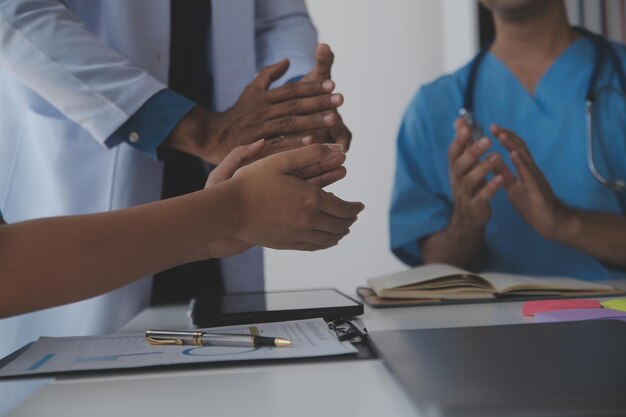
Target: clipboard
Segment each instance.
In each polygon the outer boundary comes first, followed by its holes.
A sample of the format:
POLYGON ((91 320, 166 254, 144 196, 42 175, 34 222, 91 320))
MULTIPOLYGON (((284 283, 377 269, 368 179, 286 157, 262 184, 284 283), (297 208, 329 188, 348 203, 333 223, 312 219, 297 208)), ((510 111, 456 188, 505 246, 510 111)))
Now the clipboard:
MULTIPOLYGON (((313 330, 308 336, 304 331, 302 340, 310 338, 317 331, 320 335, 320 339, 310 343, 313 349, 323 348, 326 340, 332 345, 332 340, 351 344, 351 349, 330 348, 323 353, 299 355, 274 355, 254 354, 256 350, 263 349, 266 354, 269 348, 248 348, 242 357, 238 352, 218 353, 204 351, 194 355, 180 351, 187 350, 215 349, 215 347, 175 346, 155 347, 153 354, 180 357, 182 353, 196 357, 192 360, 163 361, 146 359, 152 352, 152 347, 148 347, 137 339, 145 340, 145 334, 126 334, 69 338, 53 338, 57 346, 42 346, 38 350, 29 352, 29 348, 37 347, 36 342, 31 342, 0 361, 0 380, 30 379, 35 378, 64 376, 93 376, 129 374, 139 372, 159 372, 170 370, 247 366, 257 364, 273 364, 325 362, 376 358, 370 347, 366 329, 359 323, 349 319, 337 319, 328 323, 319 318, 314 320, 306 320, 259 324, 259 327, 264 326, 296 329, 296 323, 302 322, 304 328, 317 320, 319 330, 313 330), (61 345, 69 346, 77 342, 81 345, 72 345, 80 350, 80 356, 66 355, 61 345), (126 363, 122 357, 130 357, 143 354, 144 362, 126 363), (81 366, 66 365, 92 360, 99 358, 95 365, 81 366), (216 360, 204 360, 198 356, 213 356, 226 355, 216 360), (117 342, 122 349, 109 351, 103 347, 115 346, 117 342), (102 365, 109 356, 112 364, 102 365), (58 364, 48 366, 54 362, 58 364), (329 339, 331 333, 334 337, 329 339)), ((279 350, 292 348, 275 348, 279 350)))

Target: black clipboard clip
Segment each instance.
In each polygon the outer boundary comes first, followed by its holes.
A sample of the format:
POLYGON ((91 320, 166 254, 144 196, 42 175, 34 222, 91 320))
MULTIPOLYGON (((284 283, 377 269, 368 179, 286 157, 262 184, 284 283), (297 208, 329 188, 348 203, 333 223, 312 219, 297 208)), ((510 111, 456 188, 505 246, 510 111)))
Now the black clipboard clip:
POLYGON ((353 320, 340 318, 328 322, 329 328, 335 332, 339 341, 345 341, 353 343, 367 342, 368 332, 366 328, 359 325, 353 320))

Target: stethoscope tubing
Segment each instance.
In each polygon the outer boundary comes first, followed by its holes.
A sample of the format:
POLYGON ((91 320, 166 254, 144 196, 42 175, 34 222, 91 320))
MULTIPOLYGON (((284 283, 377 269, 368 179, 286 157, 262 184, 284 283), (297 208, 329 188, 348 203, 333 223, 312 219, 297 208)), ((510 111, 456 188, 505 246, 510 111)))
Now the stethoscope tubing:
MULTIPOLYGON (((620 180, 610 180, 601 175, 597 169, 595 163, 593 144, 593 121, 592 110, 596 99, 594 89, 605 65, 607 53, 615 67, 622 92, 626 97, 626 73, 617 53, 608 40, 583 28, 576 27, 573 29, 593 42, 596 55, 594 69, 590 80, 585 102, 585 107, 587 150, 587 163, 592 176, 602 185, 616 192, 626 192, 626 181, 620 180)), ((474 139, 483 134, 482 130, 475 117, 474 110, 474 101, 476 81, 481 63, 492 45, 488 44, 473 59, 464 96, 463 106, 458 114, 465 119, 471 128, 474 139)))

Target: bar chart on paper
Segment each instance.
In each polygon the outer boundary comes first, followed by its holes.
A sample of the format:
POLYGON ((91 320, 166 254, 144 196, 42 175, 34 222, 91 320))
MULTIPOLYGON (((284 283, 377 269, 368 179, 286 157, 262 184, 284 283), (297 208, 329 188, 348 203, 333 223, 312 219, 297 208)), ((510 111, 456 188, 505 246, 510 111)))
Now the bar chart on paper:
POLYGON ((176 346, 151 346, 146 342, 144 334, 115 335, 85 337, 41 338, 21 355, 0 370, 0 377, 114 369, 134 368, 194 363, 297 358, 349 354, 357 351, 350 343, 338 341, 335 334, 322 319, 307 320, 205 329, 208 333, 237 334, 250 334, 262 336, 283 337, 292 340, 294 346, 286 348, 260 347, 176 346))

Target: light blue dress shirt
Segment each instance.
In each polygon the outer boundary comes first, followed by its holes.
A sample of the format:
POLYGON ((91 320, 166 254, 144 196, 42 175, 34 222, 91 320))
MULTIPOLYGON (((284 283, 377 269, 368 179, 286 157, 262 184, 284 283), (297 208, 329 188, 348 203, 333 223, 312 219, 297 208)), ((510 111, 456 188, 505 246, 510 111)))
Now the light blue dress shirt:
MULTIPOLYGON (((600 185, 590 174, 586 162, 585 98, 595 61, 595 51, 590 41, 582 37, 568 47, 547 71, 537 85, 534 96, 529 94, 506 66, 489 52, 481 65, 476 82, 474 106, 477 119, 485 131, 494 123, 516 132, 526 143, 538 166, 543 172, 557 196, 570 207, 624 215, 626 207, 626 195, 614 192, 600 185)), ((455 134, 454 123, 462 104, 470 68, 469 64, 456 72, 422 87, 407 109, 398 135, 395 183, 390 212, 391 249, 405 263, 415 266, 423 262, 419 244, 420 240, 447 227, 453 208, 447 152, 455 134)), ((508 200, 504 190, 500 190, 491 201, 492 216, 486 227, 486 242, 487 258, 482 270, 497 271, 535 275, 564 275, 589 280, 626 278, 626 274, 576 249, 543 238, 520 217, 508 200)), ((622 96, 600 102, 603 124, 601 128, 608 145, 598 156, 598 166, 614 178, 626 179, 626 106, 622 96)), ((619 87, 615 73, 610 64, 604 71, 598 84, 619 87)), ((489 134, 493 144, 491 151, 500 153, 512 172, 517 174, 506 150, 489 134)), ((623 46, 617 45, 622 61, 625 55, 623 46)))

